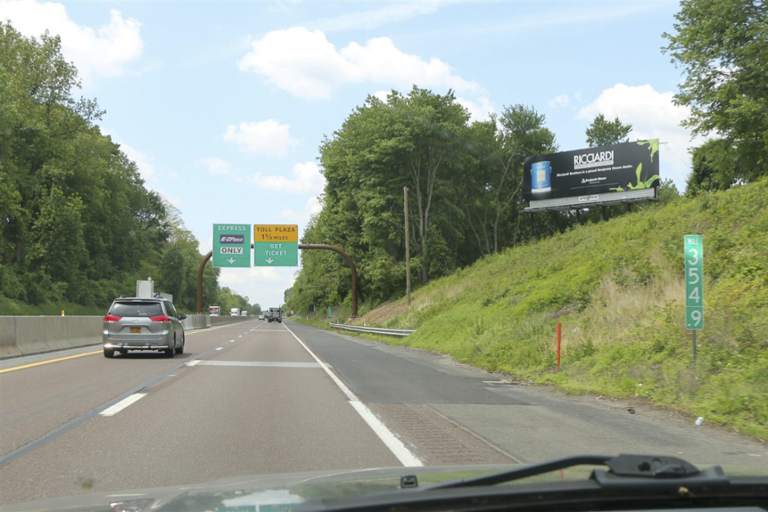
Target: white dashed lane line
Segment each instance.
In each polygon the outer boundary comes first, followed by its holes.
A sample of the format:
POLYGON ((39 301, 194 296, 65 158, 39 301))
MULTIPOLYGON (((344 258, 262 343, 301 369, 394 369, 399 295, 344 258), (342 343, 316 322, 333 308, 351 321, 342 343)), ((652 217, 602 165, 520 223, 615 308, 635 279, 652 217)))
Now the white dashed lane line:
POLYGON ((124 409, 136 402, 140 399, 144 397, 147 393, 135 393, 106 409, 99 414, 100 416, 109 417, 113 416, 124 409))

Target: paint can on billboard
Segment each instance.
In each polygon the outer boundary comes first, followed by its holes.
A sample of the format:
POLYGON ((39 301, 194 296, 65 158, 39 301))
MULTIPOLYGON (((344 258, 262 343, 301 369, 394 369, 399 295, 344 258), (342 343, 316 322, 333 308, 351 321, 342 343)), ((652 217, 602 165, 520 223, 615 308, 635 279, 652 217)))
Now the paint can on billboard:
POLYGON ((531 168, 532 188, 531 192, 534 194, 538 193, 551 192, 551 161, 542 161, 531 164, 531 168))

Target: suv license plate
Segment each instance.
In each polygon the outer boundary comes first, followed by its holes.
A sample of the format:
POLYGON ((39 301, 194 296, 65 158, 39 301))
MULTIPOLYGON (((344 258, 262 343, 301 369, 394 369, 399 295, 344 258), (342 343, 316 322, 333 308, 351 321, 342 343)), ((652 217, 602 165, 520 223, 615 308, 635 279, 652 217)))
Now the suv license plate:
POLYGON ((141 333, 141 328, 139 327, 131 327, 130 329, 130 333, 141 333))

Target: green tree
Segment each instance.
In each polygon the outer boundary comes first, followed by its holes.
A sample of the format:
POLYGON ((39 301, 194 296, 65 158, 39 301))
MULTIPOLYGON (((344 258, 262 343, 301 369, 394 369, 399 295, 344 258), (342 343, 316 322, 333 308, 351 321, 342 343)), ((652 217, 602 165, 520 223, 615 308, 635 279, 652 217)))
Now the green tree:
MULTIPOLYGON (((173 293, 177 304, 185 310, 194 310, 196 294, 196 273, 201 257, 197 240, 181 223, 179 213, 155 192, 146 189, 136 166, 108 136, 103 135, 94 123, 104 114, 94 100, 72 97, 79 85, 76 68, 62 57, 60 38, 44 34, 39 38, 25 38, 8 23, 0 23, 0 297, 35 304, 65 300, 86 306, 107 307, 115 296, 134 294, 135 280, 155 276, 162 291, 173 293)), ((218 270, 210 268, 204 272, 204 295, 208 301, 218 295, 218 270)))
POLYGON ((60 188, 53 186, 41 203, 39 214, 32 228, 32 237, 35 241, 32 245, 30 253, 32 266, 46 273, 52 280, 68 284, 69 290, 65 297, 73 301, 79 299, 75 292, 82 280, 83 272, 87 257, 81 219, 83 208, 83 202, 77 197, 67 198, 60 188))
POLYGON ((681 194, 672 180, 667 178, 661 180, 661 183, 659 189, 659 201, 663 204, 673 201, 681 196, 681 194))
POLYGON ((702 186, 708 181, 716 187, 727 187, 738 180, 751 181, 768 173, 768 53, 768 3, 761 0, 682 0, 680 10, 676 15, 675 34, 663 34, 669 43, 663 50, 671 55, 673 62, 684 68, 685 78, 675 99, 678 104, 690 107, 691 115, 684 123, 695 134, 717 133, 723 139, 722 143, 706 144, 701 152, 707 169, 704 176, 693 178, 702 186), (738 170, 728 166, 736 162, 740 164, 738 170))
POLYGON ((686 195, 695 196, 702 192, 728 189, 749 171, 743 168, 747 164, 738 159, 738 151, 725 139, 712 139, 692 151, 692 171, 687 180, 686 195))
POLYGON ((629 141, 628 135, 632 130, 632 124, 623 124, 617 116, 613 121, 608 121, 604 115, 601 113, 596 115, 590 126, 586 129, 587 143, 590 147, 594 147, 610 145, 629 141))
POLYGON ((523 178, 523 164, 526 157, 554 152, 558 149, 554 133, 544 126, 546 117, 533 108, 523 105, 506 106, 499 117, 494 116, 488 123, 473 123, 469 141, 470 154, 469 172, 457 176, 455 199, 462 205, 464 216, 481 255, 491 254, 518 241, 519 233, 519 211, 523 206, 522 190, 523 178))
MULTIPOLYGON (((451 216, 458 217, 451 202, 438 200, 450 194, 453 184, 451 176, 458 168, 469 116, 451 93, 440 95, 415 87, 407 96, 393 91, 385 102, 371 96, 346 119, 341 129, 323 143, 320 157, 327 183, 323 210, 305 232, 304 243, 335 243, 349 252, 358 263, 362 286, 376 289, 379 296, 385 296, 402 287, 403 228, 403 186, 409 187, 413 239, 414 263, 420 282, 427 282, 431 272, 443 273, 452 267, 451 247, 458 246, 456 223, 450 221, 451 216)), ((327 286, 329 301, 333 293, 342 301, 349 291, 349 272, 335 255, 311 253, 301 256, 305 266, 314 260, 331 272, 319 273, 315 276, 327 286)))
POLYGON ((185 271, 183 248, 176 244, 172 244, 166 250, 162 257, 159 268, 159 274, 156 285, 156 291, 160 291, 171 294, 174 298, 174 302, 180 305, 184 303, 185 282, 186 278, 185 271))

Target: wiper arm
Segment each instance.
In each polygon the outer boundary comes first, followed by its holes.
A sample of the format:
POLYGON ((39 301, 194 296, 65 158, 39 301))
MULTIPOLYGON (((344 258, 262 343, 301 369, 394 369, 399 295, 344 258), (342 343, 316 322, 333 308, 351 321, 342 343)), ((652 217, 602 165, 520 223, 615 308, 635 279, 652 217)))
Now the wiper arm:
POLYGON ((548 473, 557 470, 583 465, 605 465, 614 457, 595 455, 586 455, 584 456, 574 456, 557 459, 497 473, 469 479, 458 480, 430 486, 423 488, 423 490, 442 489, 494 485, 509 482, 529 477, 548 473))
POLYGON ((423 490, 484 486, 510 482, 580 465, 593 465, 608 466, 610 471, 593 470, 591 478, 602 486, 679 479, 685 478, 711 484, 727 484, 729 480, 718 466, 700 472, 696 467, 684 460, 676 457, 663 456, 622 454, 615 457, 595 455, 587 455, 567 457, 484 476, 448 482, 423 488, 423 490))

